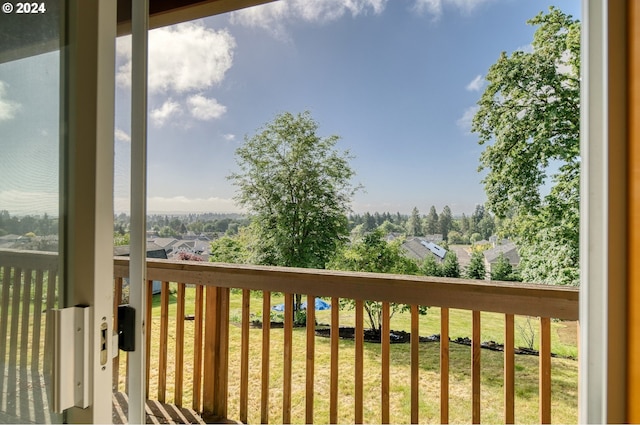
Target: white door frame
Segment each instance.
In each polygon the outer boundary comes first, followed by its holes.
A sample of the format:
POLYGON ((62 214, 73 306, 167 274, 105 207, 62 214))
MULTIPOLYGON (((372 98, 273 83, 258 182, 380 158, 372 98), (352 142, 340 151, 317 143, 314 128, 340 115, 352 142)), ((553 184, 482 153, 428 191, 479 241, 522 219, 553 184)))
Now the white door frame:
POLYGON ((130 304, 135 310, 135 350, 129 354, 129 410, 128 417, 129 423, 145 423, 146 387, 146 328, 145 324, 147 288, 146 280, 146 217, 147 135, 147 76, 148 36, 148 0, 137 0, 132 3, 132 39, 131 130, 131 209, 130 238, 130 304))
POLYGON ((67 43, 63 50, 63 97, 66 110, 62 114, 62 135, 64 150, 62 154, 64 219, 62 242, 64 247, 64 308, 78 305, 91 306, 89 353, 87 360, 89 367, 89 408, 71 408, 67 410, 66 422, 112 423, 112 346, 111 341, 113 330, 113 169, 115 73, 116 2, 112 0, 69 0, 66 17, 67 43), (104 323, 107 327, 106 337, 107 361, 100 354, 102 347, 101 330, 104 323))
POLYGON ((579 412, 579 423, 622 423, 626 421, 626 317, 627 243, 626 191, 627 183, 626 150, 627 107, 626 102, 627 83, 626 66, 626 13, 627 1, 583 0, 581 53, 581 152, 580 267, 581 280, 580 297, 579 412))

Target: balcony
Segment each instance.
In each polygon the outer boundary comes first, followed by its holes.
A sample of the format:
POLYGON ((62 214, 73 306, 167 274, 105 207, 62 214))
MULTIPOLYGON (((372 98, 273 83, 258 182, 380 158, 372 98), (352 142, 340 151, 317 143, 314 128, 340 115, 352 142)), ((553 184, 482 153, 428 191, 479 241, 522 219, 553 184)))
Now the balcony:
MULTIPOLYGON (((147 276, 150 290, 154 280, 162 282, 161 294, 147 297, 146 339, 147 373, 146 391, 150 399, 199 412, 205 420, 272 423, 459 422, 567 422, 578 418, 556 417, 553 408, 567 392, 560 384, 567 360, 552 358, 552 331, 555 319, 578 320, 578 288, 570 288, 469 280, 209 263, 148 260, 147 276), (424 318, 418 314, 418 306, 431 306, 427 316, 438 318, 440 342, 424 343, 413 337, 409 344, 394 344, 386 337, 377 344, 364 342, 365 313, 364 300, 382 302, 382 336, 394 328, 389 314, 393 303, 410 305, 410 334, 424 334, 424 318), (330 331, 329 339, 316 336, 316 325, 294 328, 293 313, 294 294, 302 294, 311 306, 317 296, 330 300, 331 311, 308 311, 307 324, 327 321, 333 331, 343 324, 355 326, 355 340, 340 339, 338 332, 330 331), (539 318, 539 357, 515 355, 515 325, 522 315, 539 318), (490 352, 481 348, 481 317, 504 317, 504 352, 490 352), (450 323, 463 317, 470 319, 470 348, 449 342, 450 323), (275 298, 284 300, 283 327, 271 328, 270 310, 275 298), (519 376, 521 358, 538 363, 538 377, 519 376), (521 386, 538 386, 538 398, 527 396, 526 410, 521 386), (251 312, 261 310, 262 328, 253 328, 251 312), (339 310, 340 300, 355 300, 355 310, 339 310), (426 357, 437 366, 437 371, 425 366, 426 357), (501 413, 486 413, 488 405, 501 413), (469 359, 462 365, 457 359, 461 356, 469 359), (499 373, 492 364, 499 360, 499 373)), ((48 294, 47 277, 56 274, 51 255, 13 252, 0 258, 3 273, 0 318, 0 331, 3 338, 20 321, 6 311, 18 311, 20 303, 28 304, 19 292, 48 294)), ((129 258, 114 258, 114 309, 126 294, 125 280, 129 270, 129 258)), ((0 348, 0 360, 13 354, 14 365, 41 355, 37 350, 13 342, 0 348)), ((126 353, 122 352, 114 361, 114 389, 118 395, 127 390, 126 353)), ((53 293, 42 306, 31 308, 32 316, 53 305, 53 293)))

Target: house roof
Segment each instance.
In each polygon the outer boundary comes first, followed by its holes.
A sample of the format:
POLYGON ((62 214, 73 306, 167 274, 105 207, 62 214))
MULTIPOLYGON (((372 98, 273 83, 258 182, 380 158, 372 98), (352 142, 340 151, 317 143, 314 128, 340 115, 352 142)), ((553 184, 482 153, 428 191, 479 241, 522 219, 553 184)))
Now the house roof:
POLYGON ((515 243, 511 242, 508 242, 501 245, 497 245, 497 246, 488 250, 484 251, 484 256, 487 262, 493 263, 497 261, 501 253, 505 255, 503 256, 508 260, 510 264, 515 265, 519 265, 520 259, 515 243))
MULTIPOLYGON (((146 249, 147 254, 146 257, 149 258, 153 258, 168 259, 167 255, 166 250, 162 247, 152 242, 147 242, 146 249)), ((130 245, 123 245, 121 246, 114 246, 114 256, 130 256, 130 245)))
POLYGON ((150 241, 147 243, 152 242, 161 247, 167 249, 173 247, 178 241, 178 239, 172 238, 155 238, 150 241))
POLYGON ((440 259, 443 259, 446 253, 445 249, 432 242, 416 237, 406 241, 400 246, 404 249, 407 256, 414 259, 420 260, 424 259, 428 255, 433 255, 440 259))
POLYGON ((444 258, 447 252, 447 250, 442 247, 441 247, 433 242, 429 241, 429 242, 422 240, 421 243, 424 246, 431 252, 435 255, 441 259, 445 259, 444 258))

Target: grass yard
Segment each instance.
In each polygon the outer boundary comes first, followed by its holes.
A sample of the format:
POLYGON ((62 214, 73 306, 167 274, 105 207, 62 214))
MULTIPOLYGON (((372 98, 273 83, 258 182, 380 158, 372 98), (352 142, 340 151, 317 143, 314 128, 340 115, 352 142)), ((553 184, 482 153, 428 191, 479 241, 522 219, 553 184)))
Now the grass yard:
MULTIPOLYGON (((450 343, 450 423, 471 422, 471 347, 450 343)), ((552 358, 552 422, 557 423, 577 423, 577 399, 578 365, 575 359, 552 358)), ((420 343, 420 423, 439 423, 439 342, 420 343)), ((410 344, 391 344, 391 423, 410 423, 410 344)), ((482 350, 482 422, 503 422, 503 356, 501 352, 482 350)), ((538 423, 538 357, 516 355, 516 422, 538 423)), ((241 294, 234 293, 231 297, 230 313, 229 400, 229 418, 239 417, 240 347, 241 330, 237 322, 241 315, 241 294)), ((381 390, 380 385, 380 344, 365 343, 364 361, 365 379, 364 420, 369 423, 380 423, 381 390)), ((354 423, 354 341, 341 340, 339 355, 339 423, 354 423)), ((315 423, 329 423, 329 381, 330 347, 328 338, 316 337, 314 419, 315 423)), ((270 422, 282 423, 283 329, 272 329, 270 341, 270 422)), ((304 423, 306 338, 304 327, 294 329, 292 419, 294 423, 304 423)), ((250 329, 249 423, 260 422, 261 355, 262 335, 261 329, 250 329)), ((552 353, 577 358, 577 330, 574 322, 553 322, 552 327, 552 353)), ((185 321, 183 406, 191 407, 192 394, 194 321, 185 321)), ((150 398, 157 399, 160 310, 160 295, 155 295, 153 308, 150 398)), ((173 403, 175 361, 175 293, 170 296, 168 357, 166 402, 173 403)), ((503 342, 504 318, 501 314, 482 313, 482 341, 503 342)), ((450 338, 471 337, 471 311, 450 310, 450 338)), ((431 308, 426 316, 420 317, 420 336, 439 334, 439 308, 431 308)), ((410 314, 397 313, 391 320, 391 329, 410 331, 410 314)), ((261 318, 262 294, 256 291, 252 296, 250 312, 261 318)), ((523 345, 526 332, 520 332, 518 327, 526 325, 527 318, 516 317, 516 346, 523 345)), ((186 314, 194 314, 195 289, 186 288, 186 314)), ((346 310, 340 313, 340 326, 353 326, 354 312, 346 310)), ((330 323, 330 311, 317 311, 318 323, 330 323)), ((125 361, 121 361, 120 388, 124 390, 125 361)), ((283 303, 283 297, 272 295, 272 305, 283 303)), ((537 329, 538 319, 531 319, 532 325, 537 329)))

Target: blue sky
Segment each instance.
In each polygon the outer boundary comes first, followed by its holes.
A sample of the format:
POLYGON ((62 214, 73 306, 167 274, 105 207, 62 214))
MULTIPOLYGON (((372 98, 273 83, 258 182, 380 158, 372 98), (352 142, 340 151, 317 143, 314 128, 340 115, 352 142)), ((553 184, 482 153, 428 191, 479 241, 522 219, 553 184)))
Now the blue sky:
MULTIPOLYGON (((354 212, 409 212, 416 205, 423 214, 434 204, 438 210, 449 204, 454 214, 469 213, 485 198, 477 168, 481 148, 468 128, 474 107, 485 86, 483 77, 502 51, 530 48, 534 29, 525 22, 552 4, 575 17, 580 17, 580 0, 284 0, 238 12, 155 30, 150 33, 148 163, 148 211, 153 212, 237 212, 232 199, 235 189, 225 177, 236 169, 234 153, 246 136, 251 136, 279 113, 310 111, 322 136, 336 134, 342 137, 337 147, 353 153, 354 182, 365 187, 353 200, 354 212)), ((116 76, 115 211, 128 211, 130 128, 130 39, 126 37, 117 41, 116 76)), ((16 84, 25 66, 7 64, 0 66, 0 131, 9 134, 19 126, 24 134, 25 110, 31 110, 16 84)), ((8 196, 15 201, 18 188, 0 184, 0 206, 8 196)), ((34 137, 56 137, 55 123, 52 129, 33 129, 34 137)), ((51 178, 43 177, 37 193, 45 194, 51 178)), ((34 61, 54 61, 46 55, 34 61)), ((57 183, 50 190, 57 192, 57 183)))

